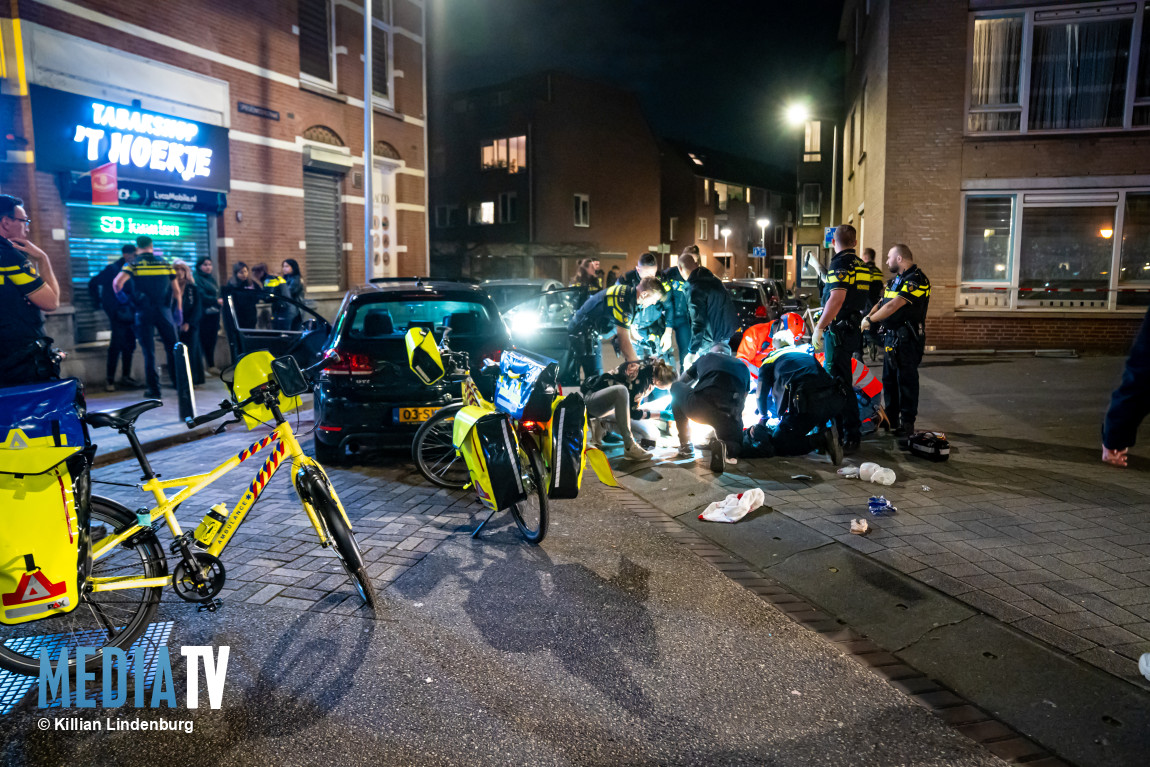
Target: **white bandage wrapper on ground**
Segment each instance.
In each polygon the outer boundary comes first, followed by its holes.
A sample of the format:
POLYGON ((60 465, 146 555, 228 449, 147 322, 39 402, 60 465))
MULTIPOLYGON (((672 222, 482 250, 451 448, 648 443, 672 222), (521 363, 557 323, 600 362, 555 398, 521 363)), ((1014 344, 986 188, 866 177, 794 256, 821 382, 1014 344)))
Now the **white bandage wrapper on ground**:
POLYGON ((707 506, 703 513, 699 515, 699 519, 715 522, 733 523, 741 519, 750 512, 762 506, 765 500, 765 493, 760 488, 753 488, 738 494, 731 494, 721 501, 714 502, 707 506))

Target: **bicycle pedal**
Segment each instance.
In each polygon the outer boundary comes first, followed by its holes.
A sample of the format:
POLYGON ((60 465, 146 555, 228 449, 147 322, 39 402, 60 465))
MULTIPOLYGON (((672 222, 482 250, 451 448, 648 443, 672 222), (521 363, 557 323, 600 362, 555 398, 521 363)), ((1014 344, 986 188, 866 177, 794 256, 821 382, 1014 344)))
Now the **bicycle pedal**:
POLYGON ((214 613, 215 612, 223 607, 223 600, 219 598, 216 598, 197 606, 197 613, 205 611, 214 613))

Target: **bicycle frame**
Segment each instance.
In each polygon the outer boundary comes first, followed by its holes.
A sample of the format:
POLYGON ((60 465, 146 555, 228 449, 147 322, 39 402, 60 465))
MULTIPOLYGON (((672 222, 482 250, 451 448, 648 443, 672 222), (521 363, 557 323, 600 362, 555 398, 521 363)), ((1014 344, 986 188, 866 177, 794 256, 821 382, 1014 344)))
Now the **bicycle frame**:
MULTIPOLYGON (((230 512, 207 550, 213 556, 219 556, 280 466, 289 461, 293 466, 312 465, 324 472, 318 463, 304 453, 289 423, 284 421, 270 434, 207 473, 165 480, 154 476, 139 487, 154 496, 157 506, 150 510, 148 526, 135 525, 92 544, 92 560, 97 561, 140 532, 148 529, 162 517, 174 538, 184 534, 175 516, 175 510, 179 505, 236 468, 265 447, 276 445, 247 490, 230 512), (185 488, 169 499, 165 489, 185 488)), ((147 588, 172 584, 173 575, 147 578, 141 576, 91 577, 87 581, 93 592, 136 588, 147 588)), ((298 487, 296 476, 293 472, 292 481, 303 503, 304 510, 324 546, 329 545, 330 539, 315 511, 298 487)), ((350 523, 333 487, 328 488, 345 522, 350 523)))

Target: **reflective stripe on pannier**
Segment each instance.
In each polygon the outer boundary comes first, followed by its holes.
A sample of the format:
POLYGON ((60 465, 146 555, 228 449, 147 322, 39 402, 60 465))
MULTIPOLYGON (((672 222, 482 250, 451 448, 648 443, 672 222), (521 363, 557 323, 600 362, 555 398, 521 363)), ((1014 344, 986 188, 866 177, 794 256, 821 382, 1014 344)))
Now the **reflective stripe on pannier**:
POLYGON ((557 499, 568 499, 576 497, 580 489, 584 471, 587 442, 587 413, 584 397, 577 392, 556 401, 548 426, 548 457, 551 470, 547 497, 557 499))
POLYGON ((503 510, 526 499, 516 433, 507 414, 493 412, 482 407, 465 406, 456 414, 453 429, 453 444, 464 460, 478 497, 485 505, 494 510, 503 510))

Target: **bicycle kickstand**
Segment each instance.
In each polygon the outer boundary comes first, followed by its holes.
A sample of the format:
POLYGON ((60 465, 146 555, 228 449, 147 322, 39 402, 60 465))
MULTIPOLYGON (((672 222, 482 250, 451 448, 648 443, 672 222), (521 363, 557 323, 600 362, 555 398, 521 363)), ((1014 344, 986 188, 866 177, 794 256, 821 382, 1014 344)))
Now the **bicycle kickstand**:
POLYGON ((475 529, 471 534, 470 537, 474 539, 478 536, 480 532, 483 528, 496 512, 497 511, 493 509, 487 516, 475 529))

